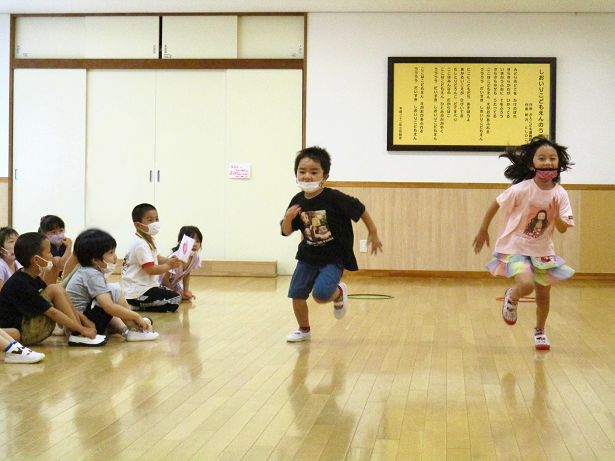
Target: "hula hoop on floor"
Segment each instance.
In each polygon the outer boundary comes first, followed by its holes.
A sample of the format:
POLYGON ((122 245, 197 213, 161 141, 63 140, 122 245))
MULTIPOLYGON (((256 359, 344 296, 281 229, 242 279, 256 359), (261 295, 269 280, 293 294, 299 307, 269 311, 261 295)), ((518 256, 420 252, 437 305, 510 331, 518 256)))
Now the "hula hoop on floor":
MULTIPOLYGON (((535 297, 523 297, 517 302, 524 303, 530 303, 535 302, 535 297)), ((499 297, 494 299, 497 301, 503 302, 504 301, 504 297, 499 297)))
POLYGON ((367 293, 365 294, 351 294, 347 295, 348 299, 374 300, 383 300, 394 299, 394 297, 390 295, 382 294, 375 294, 367 293))

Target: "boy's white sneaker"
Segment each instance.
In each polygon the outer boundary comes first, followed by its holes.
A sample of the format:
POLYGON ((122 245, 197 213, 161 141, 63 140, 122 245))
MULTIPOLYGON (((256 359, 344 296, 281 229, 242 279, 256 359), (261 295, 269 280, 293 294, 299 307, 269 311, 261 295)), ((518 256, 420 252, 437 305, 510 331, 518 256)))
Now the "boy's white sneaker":
POLYGON ((8 351, 6 351, 4 361, 7 363, 34 363, 38 362, 44 358, 45 354, 36 352, 18 343, 14 343, 8 351))
POLYGON ((334 309, 333 310, 334 315, 337 319, 344 317, 347 311, 348 303, 347 287, 345 283, 342 282, 338 285, 342 292, 339 297, 334 300, 333 305, 334 309))
POLYGON ((107 341, 107 337, 104 335, 98 335, 93 339, 77 334, 71 334, 68 341, 69 346, 82 347, 100 347, 105 345, 107 341))
POLYGON ((309 340, 311 337, 311 331, 303 331, 299 329, 287 336, 287 342, 299 342, 309 340))
POLYGON ((127 341, 149 341, 157 339, 159 335, 157 332, 147 331, 134 331, 130 330, 126 333, 125 337, 127 341))

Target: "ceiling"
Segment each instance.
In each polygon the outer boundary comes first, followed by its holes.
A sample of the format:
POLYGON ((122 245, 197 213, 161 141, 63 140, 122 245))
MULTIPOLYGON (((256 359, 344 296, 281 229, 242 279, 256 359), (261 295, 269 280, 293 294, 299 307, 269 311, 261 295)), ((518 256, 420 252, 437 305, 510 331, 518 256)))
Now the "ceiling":
POLYGON ((174 12, 506 12, 611 13, 615 12, 615 0, 547 0, 543 1, 529 0, 1 0, 0 5, 0 13, 103 13, 174 12))

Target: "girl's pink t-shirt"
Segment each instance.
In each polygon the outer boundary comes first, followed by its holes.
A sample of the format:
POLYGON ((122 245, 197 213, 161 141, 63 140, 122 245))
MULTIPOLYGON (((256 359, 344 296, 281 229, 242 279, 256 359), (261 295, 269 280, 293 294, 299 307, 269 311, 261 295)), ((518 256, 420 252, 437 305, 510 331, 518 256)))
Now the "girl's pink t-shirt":
POLYGON ((541 190, 533 179, 528 179, 511 187, 497 197, 497 201, 505 215, 500 234, 495 246, 495 251, 502 254, 514 254, 537 257, 554 255, 553 236, 555 229, 555 217, 559 216, 570 227, 574 226, 572 212, 568 196, 565 190, 559 184, 549 190, 541 190))

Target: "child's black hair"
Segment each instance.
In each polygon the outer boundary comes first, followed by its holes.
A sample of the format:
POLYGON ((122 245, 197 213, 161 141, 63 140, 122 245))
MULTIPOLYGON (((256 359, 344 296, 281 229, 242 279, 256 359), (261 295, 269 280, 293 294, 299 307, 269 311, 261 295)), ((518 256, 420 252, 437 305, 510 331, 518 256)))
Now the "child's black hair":
POLYGON ((314 161, 319 163, 323 170, 324 175, 328 175, 330 171, 331 163, 331 159, 329 153, 324 149, 317 146, 306 148, 299 151, 295 160, 295 167, 294 165, 295 176, 296 176, 300 161, 305 158, 309 158, 314 161))
POLYGON ((143 203, 136 206, 135 206, 132 212, 132 218, 133 222, 140 223, 142 220, 145 213, 151 210, 156 210, 156 208, 152 205, 147 203, 143 203))
POLYGON ((117 245, 115 239, 108 233, 98 229, 88 229, 79 234, 75 241, 73 251, 80 265, 85 267, 92 266, 92 260, 97 259, 102 260, 104 254, 111 250, 115 249, 117 245))
POLYGON ((40 256, 43 250, 43 242, 48 238, 39 232, 29 232, 20 235, 15 244, 14 251, 16 259, 25 269, 31 266, 30 261, 33 256, 38 255, 40 256))
POLYGON ((63 220, 57 216, 53 215, 46 215, 41 218, 39 228, 39 233, 45 234, 59 228, 65 228, 65 224, 63 220))
POLYGON ((180 230, 178 236, 178 244, 174 247, 172 249, 173 252, 177 251, 184 235, 186 235, 189 237, 197 239, 202 243, 203 239, 201 231, 195 226, 183 226, 180 230))
POLYGON ((16 230, 13 229, 9 227, 3 227, 1 228, 0 229, 0 247, 4 247, 5 242, 10 236, 15 235, 19 235, 16 230))
POLYGON ((511 161, 511 165, 506 168, 504 174, 506 178, 513 181, 513 185, 519 183, 527 179, 532 179, 535 175, 535 171, 531 169, 533 166, 533 160, 537 149, 544 145, 548 145, 554 148, 557 153, 559 161, 558 164, 558 176, 552 181, 557 184, 560 180, 560 173, 570 169, 575 164, 570 161, 570 157, 567 152, 567 148, 549 140, 541 135, 533 138, 529 143, 519 146, 506 148, 505 153, 498 156, 507 158, 511 161))

